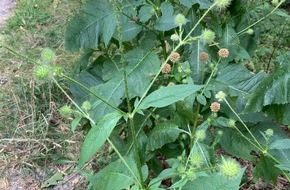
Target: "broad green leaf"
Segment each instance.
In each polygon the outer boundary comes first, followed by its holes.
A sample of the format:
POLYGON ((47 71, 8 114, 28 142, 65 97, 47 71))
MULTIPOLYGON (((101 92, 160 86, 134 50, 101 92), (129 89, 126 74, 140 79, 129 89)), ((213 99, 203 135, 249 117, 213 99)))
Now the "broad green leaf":
POLYGON ((290 172, 290 164, 287 165, 283 164, 279 164, 281 165, 275 165, 276 167, 282 170, 290 172))
POLYGON ((271 119, 275 119, 278 123, 285 125, 290 125, 290 119, 289 115, 290 111, 290 103, 282 105, 278 105, 277 104, 266 106, 263 110, 267 116, 271 119))
POLYGON ((269 145, 269 149, 290 149, 290 139, 280 139, 278 140, 277 140, 273 142, 269 145))
POLYGON ((266 157, 265 158, 262 154, 259 160, 259 161, 255 167, 253 173, 254 178, 258 181, 262 175, 266 183, 267 184, 272 181, 275 185, 277 182, 277 178, 280 173, 281 173, 274 165, 271 159, 266 157))
POLYGON ((112 31, 114 31, 116 26, 115 18, 115 14, 113 8, 110 3, 106 0, 89 0, 84 6, 80 13, 78 14, 70 21, 66 31, 65 47, 71 51, 76 51, 82 48, 97 48, 99 43, 99 38, 102 37, 106 44, 107 44, 113 34, 112 31))
POLYGON ((202 9, 207 9, 213 4, 214 0, 179 0, 181 4, 185 6, 190 8, 191 6, 195 4, 199 4, 199 8, 202 9))
POLYGON ((231 154, 235 156, 240 157, 244 159, 252 161, 254 158, 250 153, 254 150, 256 150, 256 148, 254 147, 238 133, 237 133, 235 129, 224 128, 223 131, 223 135, 222 135, 220 143, 221 147, 231 154))
POLYGON ((189 182, 184 186, 183 186, 182 190, 192 190, 193 188, 199 190, 235 190, 239 189, 239 185, 240 185, 243 174, 246 168, 242 168, 238 176, 234 178, 227 178, 219 173, 217 172, 209 174, 209 176, 207 177, 200 177, 193 181, 189 182))
POLYGON ((139 12, 139 17, 141 22, 146 22, 153 16, 155 12, 154 7, 153 7, 150 5, 145 5, 143 6, 142 6, 139 12))
POLYGON ((163 180, 166 179, 170 178, 178 174, 176 170, 172 168, 167 168, 169 169, 164 169, 157 177, 151 180, 148 186, 150 190, 154 190, 158 189, 158 188, 163 180))
POLYGON ((104 144, 106 140, 109 136, 119 120, 122 116, 120 113, 110 113, 101 118, 101 120, 96 124, 98 125, 93 126, 86 136, 82 146, 81 151, 80 159, 78 165, 81 168, 85 163, 91 159, 100 147, 104 144))
POLYGON ((149 134, 148 139, 147 150, 152 151, 156 149, 160 148, 167 143, 169 143, 175 141, 178 137, 181 132, 177 125, 171 122, 163 122, 154 127, 152 131, 149 134))
POLYGON ((261 81, 266 75, 264 72, 260 72, 256 74, 250 73, 246 68, 239 64, 230 64, 228 65, 222 65, 219 67, 219 71, 217 77, 210 83, 210 87, 209 88, 216 91, 222 90, 226 92, 232 96, 243 96, 245 97, 249 95, 254 89, 258 88, 261 81))
POLYGON ((41 188, 46 188, 57 185, 59 183, 57 182, 63 180, 63 173, 59 172, 58 172, 56 173, 47 180, 44 182, 43 183, 41 186, 41 188))
MULTIPOLYGON (((131 40, 138 35, 138 34, 142 29, 143 28, 139 25, 131 21, 130 21, 128 17, 122 14, 120 14, 121 33, 122 37, 122 41, 129 41, 131 40)), ((118 39, 118 34, 116 29, 114 36, 114 38, 118 39)))
POLYGON ((146 97, 141 103, 138 108, 139 109, 145 109, 151 107, 164 107, 183 99, 196 92, 202 88, 204 86, 200 85, 191 85, 187 84, 189 85, 179 85, 164 87, 153 92, 146 97))
POLYGON ((71 130, 74 134, 74 132, 79 123, 82 118, 83 117, 78 116, 80 117, 76 117, 72 122, 71 125, 71 130))
MULTIPOLYGON (((142 96, 146 89, 150 83, 152 78, 158 71, 160 67, 160 61, 155 53, 149 52, 145 52, 139 49, 135 49, 125 54, 125 58, 128 64, 126 68, 127 70, 127 75, 129 94, 131 98, 138 96, 142 96)), ((123 76, 123 70, 119 68, 120 70, 114 69, 114 64, 109 62, 105 62, 104 64, 103 73, 108 73, 102 77, 108 80, 105 84, 101 79, 101 82, 96 81, 95 76, 85 71, 77 77, 78 82, 88 87, 97 95, 116 107, 120 105, 123 100, 125 92, 125 84, 123 76)), ((75 97, 80 99, 82 102, 88 100, 92 105, 92 110, 90 114, 91 118, 95 121, 98 121, 103 115, 107 113, 112 112, 113 109, 109 106, 101 101, 93 95, 89 93, 84 89, 75 84, 72 90, 75 97)))
POLYGON ((136 164, 136 162, 133 158, 127 157, 124 158, 124 159, 130 168, 133 173, 133 175, 120 159, 111 163, 99 172, 95 174, 92 176, 88 177, 88 181, 90 182, 90 189, 95 190, 120 190, 125 189, 132 185, 132 184, 137 183, 138 177, 138 172, 136 164))
POLYGON ((203 82, 203 74, 205 69, 206 63, 201 62, 199 58, 200 53, 203 52, 208 52, 204 43, 203 43, 199 40, 196 41, 190 44, 190 49, 187 51, 190 51, 189 56, 188 54, 190 66, 192 73, 191 71, 191 76, 193 80, 196 84, 202 84, 203 82))
POLYGON ((196 98, 196 99, 200 104, 205 105, 206 105, 207 102, 205 97, 201 94, 198 94, 196 98))
POLYGON ((255 89, 248 102, 247 103, 246 107, 245 112, 257 112, 261 111, 264 106, 275 104, 285 104, 290 103, 290 60, 290 52, 283 56, 280 56, 278 60, 280 63, 280 67, 277 67, 274 72, 267 77, 259 84, 259 88, 255 89))
POLYGON ((156 22, 154 28, 157 30, 163 31, 167 31, 172 29, 178 26, 177 25, 175 22, 174 9, 171 3, 167 2, 163 2, 161 6, 162 16, 156 20, 156 22))

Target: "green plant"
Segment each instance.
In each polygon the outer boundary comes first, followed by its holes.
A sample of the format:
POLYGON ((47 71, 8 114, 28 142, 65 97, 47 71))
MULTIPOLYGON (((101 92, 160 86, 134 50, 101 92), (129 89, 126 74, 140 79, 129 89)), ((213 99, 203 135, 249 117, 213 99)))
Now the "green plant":
POLYGON ((90 128, 83 143, 78 166, 80 171, 106 141, 114 151, 112 162, 98 173, 82 172, 90 183, 89 189, 115 190, 122 189, 145 189, 149 190, 166 189, 238 189, 245 171, 235 159, 216 156, 216 151, 221 148, 231 155, 254 162, 253 152, 259 157, 254 170, 255 179, 263 177, 266 182, 275 182, 281 173, 289 180, 289 140, 278 125, 270 120, 274 119, 281 124, 290 125, 287 115, 290 106, 289 81, 289 64, 290 52, 277 58, 279 64, 271 75, 264 72, 250 73, 242 64, 250 59, 257 47, 252 45, 257 41, 258 34, 252 35, 256 25, 277 10, 283 1, 272 7, 270 13, 250 23, 252 16, 248 10, 253 9, 251 1, 236 0, 194 1, 183 0, 177 1, 120 1, 92 0, 85 3, 81 12, 70 21, 66 35, 66 47, 72 51, 85 49, 83 58, 77 64, 71 78, 52 65, 47 71, 47 65, 36 63, 45 71, 45 75, 41 74, 39 79, 50 78, 64 92, 74 105, 74 109, 65 105, 61 113, 73 114, 72 131, 76 129, 77 124, 81 121, 90 128), (70 89, 74 97, 70 97, 58 82, 55 74, 70 81, 70 89), (166 184, 161 183, 166 179, 171 181, 166 184), (269 175, 273 169, 274 174, 269 175))

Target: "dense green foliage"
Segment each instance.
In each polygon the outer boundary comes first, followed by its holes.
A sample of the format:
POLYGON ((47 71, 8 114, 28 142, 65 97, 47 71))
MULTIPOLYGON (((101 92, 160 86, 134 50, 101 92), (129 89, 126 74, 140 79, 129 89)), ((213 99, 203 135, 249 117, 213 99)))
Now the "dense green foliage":
MULTIPOLYGON (((290 107, 290 52, 281 55, 277 58, 272 72, 259 71, 251 72, 248 65, 258 48, 257 43, 259 39, 259 23, 269 16, 275 14, 284 19, 289 19, 289 14, 279 9, 283 1, 264 2, 260 1, 255 2, 244 0, 201 0, 159 1, 129 0, 125 1, 89 0, 83 5, 82 9, 69 23, 66 33, 65 45, 68 50, 73 51, 83 50, 83 56, 75 66, 72 77, 68 76, 53 64, 48 70, 61 77, 67 79, 72 95, 73 110, 67 106, 61 110, 67 115, 73 114, 75 118, 71 126, 73 132, 80 123, 88 131, 83 143, 78 167, 82 169, 93 157, 106 141, 113 150, 112 161, 98 173, 82 171, 89 183, 89 189, 112 190, 131 189, 135 190, 182 189, 238 189, 244 179, 245 169, 235 159, 242 159, 254 163, 253 178, 258 181, 262 176, 266 182, 276 183, 278 175, 282 175, 289 180, 290 156, 289 138, 281 128, 282 125, 290 125, 289 115, 290 107), (225 152, 221 155, 217 153, 221 150, 225 152)), ((44 76, 58 84, 56 77, 49 73, 44 76)), ((43 67, 47 68, 46 63, 35 77, 43 79, 43 67)))

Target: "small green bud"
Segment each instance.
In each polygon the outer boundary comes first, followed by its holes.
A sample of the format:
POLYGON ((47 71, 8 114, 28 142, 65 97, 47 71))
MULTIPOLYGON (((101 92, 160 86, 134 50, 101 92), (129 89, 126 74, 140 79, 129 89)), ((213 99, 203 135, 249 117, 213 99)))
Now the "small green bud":
POLYGON ((49 49, 50 48, 46 48, 44 49, 43 50, 41 56, 42 61, 46 62, 44 63, 49 63, 53 61, 54 60, 56 56, 53 50, 49 49))
POLYGON ((181 165, 181 167, 180 165, 177 169, 177 172, 180 174, 184 174, 186 170, 185 167, 181 165))
POLYGON ((246 33, 249 35, 253 35, 254 34, 254 30, 250 28, 251 29, 248 29, 246 33))
POLYGON ((265 132, 266 136, 270 137, 273 136, 274 132, 273 133, 273 129, 267 129, 265 132))
POLYGON ((81 105, 82 109, 84 109, 85 111, 89 111, 91 109, 91 105, 89 101, 85 101, 82 103, 82 107, 81 105))
POLYGON ((203 159, 201 154, 199 153, 195 153, 197 154, 192 155, 190 159, 190 164, 193 166, 198 167, 196 168, 201 167, 199 166, 203 163, 203 159))
POLYGON ((223 9, 229 6, 231 2, 231 0, 215 0, 216 6, 221 9, 223 9))
POLYGON ((235 121, 233 119, 229 119, 228 124, 230 125, 228 126, 234 127, 235 125, 235 121))
POLYGON ((217 130, 217 134, 220 136, 224 135, 223 134, 223 131, 219 130, 218 132, 217 130))
POLYGON ((226 95, 223 91, 219 91, 215 96, 216 100, 217 98, 219 102, 223 101, 225 99, 226 95))
POLYGON ((66 106, 61 107, 59 111, 62 116, 69 116, 73 111, 68 105, 64 105, 66 106))
POLYGON ((188 80, 187 82, 187 79, 182 79, 182 81, 180 81, 184 84, 187 84, 188 80))
POLYGON ((187 171, 186 174, 187 179, 190 181, 192 181, 196 179, 197 177, 196 173, 193 171, 187 171))
POLYGON ((238 162, 235 160, 231 158, 226 159, 222 158, 222 162, 219 166, 220 173, 226 177, 229 178, 233 178, 237 177, 241 170, 241 168, 238 162))
POLYGON ((271 3, 275 6, 277 6, 279 4, 279 0, 272 0, 271 3))
POLYGON ((183 14, 177 14, 175 17, 175 23, 180 26, 185 25, 187 22, 187 20, 183 14))
POLYGON ((187 140, 187 136, 184 132, 181 136, 181 139, 185 140, 186 138, 187 140))
POLYGON ((202 40, 206 43, 210 43, 209 44, 213 42, 214 42, 215 37, 215 33, 212 31, 208 29, 205 29, 202 34, 201 36, 202 40))
POLYGON ((185 74, 189 75, 191 72, 191 71, 188 67, 185 71, 185 74))
POLYGON ((197 130, 195 134, 195 136, 197 139, 198 140, 203 141, 205 139, 206 135, 206 134, 205 130, 204 130, 200 129, 202 130, 197 130))
POLYGON ((52 76, 53 75, 52 70, 50 67, 43 65, 39 66, 38 66, 34 68, 34 76, 37 80, 42 81, 44 81, 50 79, 52 76))
POLYGON ((177 158, 180 162, 181 160, 182 162, 183 158, 182 156, 178 156, 177 158))
POLYGON ((170 38, 172 41, 179 41, 179 36, 176 34, 172 34, 170 38))

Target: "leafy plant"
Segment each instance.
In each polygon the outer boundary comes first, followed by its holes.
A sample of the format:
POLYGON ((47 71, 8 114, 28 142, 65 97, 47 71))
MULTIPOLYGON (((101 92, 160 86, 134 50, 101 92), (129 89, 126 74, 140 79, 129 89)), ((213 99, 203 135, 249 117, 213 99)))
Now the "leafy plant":
POLYGON ((78 165, 80 169, 95 155, 100 147, 107 141, 114 151, 115 160, 98 173, 85 174, 90 184, 89 189, 135 189, 145 189, 150 190, 167 189, 238 189, 245 171, 233 156, 254 162, 258 159, 254 174, 256 180, 263 176, 266 182, 275 182, 278 175, 283 174, 289 181, 289 146, 284 146, 289 140, 278 125, 272 122, 272 118, 284 125, 290 125, 287 113, 290 103, 289 85, 290 53, 281 56, 277 59, 279 63, 272 74, 262 72, 252 73, 242 65, 250 59, 257 46, 253 45, 259 37, 255 32, 257 24, 276 11, 283 1, 279 2, 273 6, 270 12, 252 23, 253 16, 250 11, 253 5, 251 1, 238 0, 190 1, 186 0, 174 1, 120 1, 90 0, 85 3, 82 10, 69 23, 66 35, 66 48, 72 51, 85 49, 83 58, 76 64, 73 77, 66 76, 58 67, 41 65, 41 69, 36 69, 36 78, 50 79, 59 84, 51 71, 68 80, 74 99, 67 95, 64 89, 58 85, 75 106, 76 110, 66 106, 61 110, 67 114, 74 114, 75 118, 72 125, 73 132, 80 121, 90 128, 84 141, 78 165), (216 151, 222 148, 228 153, 222 156, 217 156, 216 151), (251 152, 258 156, 255 160, 251 152), (269 171, 275 171, 272 175, 268 175, 269 171))

